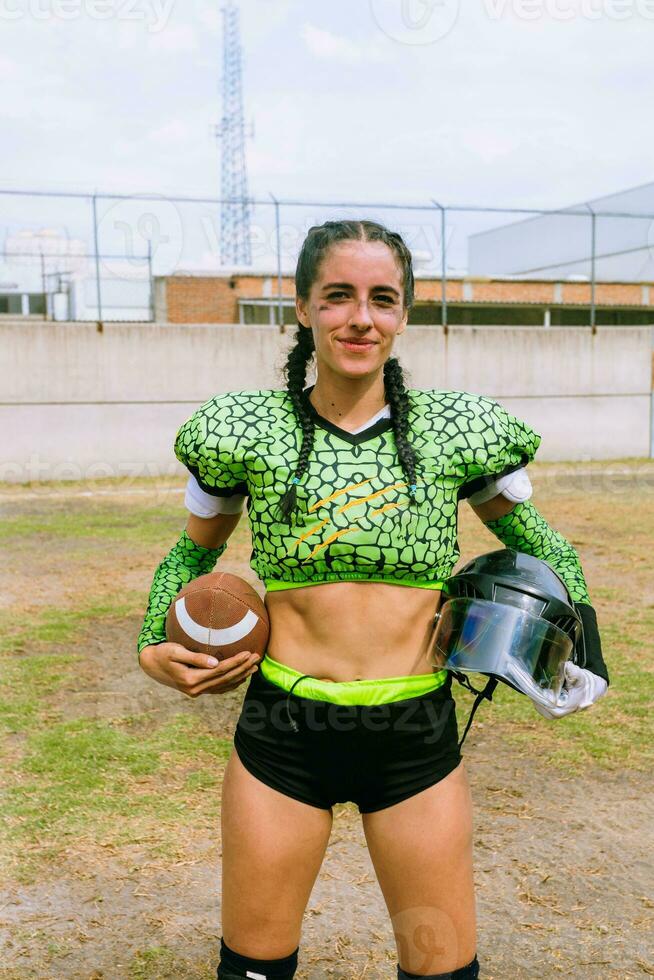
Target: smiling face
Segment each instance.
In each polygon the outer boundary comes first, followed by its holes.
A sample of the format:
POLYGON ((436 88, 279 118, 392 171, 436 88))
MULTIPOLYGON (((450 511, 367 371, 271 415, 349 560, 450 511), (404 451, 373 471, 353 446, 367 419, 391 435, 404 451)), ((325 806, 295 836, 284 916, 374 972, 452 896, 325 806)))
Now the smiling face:
POLYGON ((403 274, 401 264, 392 249, 382 241, 338 241, 330 246, 318 268, 318 272, 308 297, 297 297, 296 310, 300 325, 312 330, 318 371, 351 378, 373 377, 383 370, 383 365, 390 355, 395 337, 403 332, 407 324, 408 312, 404 304, 403 274))

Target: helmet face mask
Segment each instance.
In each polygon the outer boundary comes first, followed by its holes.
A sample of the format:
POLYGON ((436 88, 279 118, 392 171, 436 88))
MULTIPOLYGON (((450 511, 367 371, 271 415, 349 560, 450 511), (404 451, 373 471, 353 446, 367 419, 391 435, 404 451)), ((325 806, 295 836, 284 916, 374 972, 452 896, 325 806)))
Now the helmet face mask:
POLYGON ((550 706, 560 698, 563 688, 565 662, 571 658, 581 626, 578 614, 564 584, 546 562, 508 549, 477 557, 445 583, 445 599, 436 617, 432 641, 432 654, 435 667, 463 674, 479 673, 494 677, 541 704, 550 706))

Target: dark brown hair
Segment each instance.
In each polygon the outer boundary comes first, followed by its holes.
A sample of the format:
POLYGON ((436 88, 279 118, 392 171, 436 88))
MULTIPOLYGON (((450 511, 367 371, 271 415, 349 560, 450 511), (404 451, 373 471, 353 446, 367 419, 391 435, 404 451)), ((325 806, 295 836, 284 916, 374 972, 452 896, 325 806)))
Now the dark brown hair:
MULTIPOLYGON (((297 296, 308 299, 311 288, 317 277, 320 265, 330 247, 335 243, 343 241, 382 241, 395 253, 403 272, 404 307, 410 310, 414 299, 414 280, 411 254, 400 235, 373 221, 364 220, 358 221, 327 221, 323 225, 311 227, 301 249, 297 264, 295 280, 297 296)), ((284 370, 288 391, 297 420, 302 430, 302 443, 296 469, 290 485, 280 501, 280 519, 291 520, 297 504, 296 487, 305 472, 312 449, 315 429, 313 419, 306 407, 304 392, 307 366, 315 350, 312 331, 299 325, 294 346, 289 352, 284 370)), ((410 498, 415 501, 416 479, 416 454, 408 439, 408 422, 409 398, 405 385, 402 367, 396 358, 392 357, 384 363, 384 384, 386 397, 391 409, 391 417, 398 455, 409 489, 410 498)))

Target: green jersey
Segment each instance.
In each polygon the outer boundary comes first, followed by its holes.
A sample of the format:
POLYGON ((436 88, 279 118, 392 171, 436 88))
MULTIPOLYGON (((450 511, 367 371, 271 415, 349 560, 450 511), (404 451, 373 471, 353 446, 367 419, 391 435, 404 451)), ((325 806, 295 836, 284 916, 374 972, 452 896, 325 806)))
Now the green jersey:
POLYGON ((541 439, 527 424, 511 415, 495 400, 467 392, 409 389, 409 438, 417 456, 415 504, 411 499, 395 446, 392 418, 382 418, 359 433, 350 433, 320 416, 308 399, 310 387, 303 394, 316 429, 307 469, 297 487, 297 508, 291 524, 277 519, 278 505, 294 474, 303 437, 286 390, 235 391, 215 396, 199 408, 178 430, 174 452, 205 492, 217 496, 246 495, 253 545, 250 565, 269 591, 335 581, 366 580, 438 589, 451 573, 460 554, 457 543, 457 507, 459 498, 467 497, 499 477, 520 468, 533 458, 541 439))

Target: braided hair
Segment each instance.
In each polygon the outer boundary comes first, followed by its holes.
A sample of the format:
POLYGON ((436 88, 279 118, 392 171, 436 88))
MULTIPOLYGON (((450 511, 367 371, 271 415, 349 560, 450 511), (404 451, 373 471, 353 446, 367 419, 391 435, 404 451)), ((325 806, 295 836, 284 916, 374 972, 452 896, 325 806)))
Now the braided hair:
MULTIPOLYGON (((400 235, 373 221, 365 220, 332 221, 310 228, 299 255, 295 276, 296 292, 299 297, 307 300, 321 263, 330 247, 337 242, 346 241, 383 242, 394 252, 402 268, 403 274, 404 306, 410 310, 414 299, 414 279, 411 254, 400 235)), ((299 325, 294 345, 289 352, 283 372, 295 415, 302 431, 302 442, 298 462, 290 484, 279 504, 279 519, 290 521, 296 509, 297 501, 296 487, 305 472, 313 446, 315 428, 314 421, 306 406, 303 393, 306 381, 306 370, 315 350, 312 331, 299 325)), ((391 419, 398 455, 409 489, 411 500, 415 502, 417 456, 408 438, 409 428, 408 422, 409 402, 402 368, 397 358, 391 357, 384 364, 384 380, 385 394, 391 409, 391 419)))

